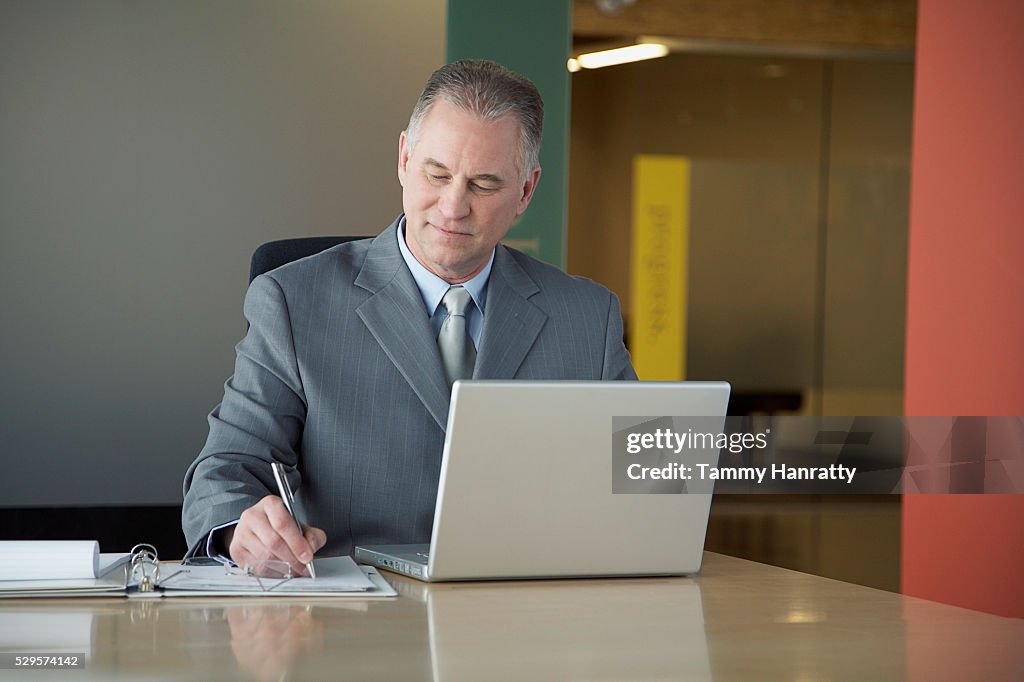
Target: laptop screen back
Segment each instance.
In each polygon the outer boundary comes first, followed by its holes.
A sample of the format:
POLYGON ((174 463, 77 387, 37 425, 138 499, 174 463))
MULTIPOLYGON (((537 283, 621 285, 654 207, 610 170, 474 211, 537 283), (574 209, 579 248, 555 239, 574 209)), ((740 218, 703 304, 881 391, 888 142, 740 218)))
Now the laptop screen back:
MULTIPOLYGON (((431 580, 522 577, 685 574, 699 571, 711 499, 709 487, 704 494, 612 494, 613 417, 662 417, 708 415, 721 430, 729 395, 729 384, 720 382, 584 382, 458 381, 453 388, 429 561, 431 580)), ((717 452, 695 454, 715 465, 717 452)))

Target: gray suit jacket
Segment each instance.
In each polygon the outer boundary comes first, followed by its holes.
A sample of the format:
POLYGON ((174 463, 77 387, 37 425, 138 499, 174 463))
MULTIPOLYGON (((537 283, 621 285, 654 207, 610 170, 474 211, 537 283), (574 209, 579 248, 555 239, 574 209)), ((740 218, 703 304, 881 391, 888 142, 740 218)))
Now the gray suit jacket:
MULTIPOLYGON (((429 542, 450 396, 434 334, 419 291, 397 247, 397 221, 376 238, 342 244, 255 278, 247 292, 244 309, 250 330, 237 347, 235 373, 226 383, 223 401, 210 413, 208 442, 185 475, 183 529, 192 552, 213 528, 237 519, 242 511, 276 489, 269 464, 275 460, 297 469, 290 481, 297 492, 300 518, 327 531, 326 554, 349 554, 355 544, 429 542)), ((600 285, 565 273, 514 250, 499 245, 489 279, 483 328, 474 374, 478 379, 636 379, 623 342, 618 298, 600 285)))

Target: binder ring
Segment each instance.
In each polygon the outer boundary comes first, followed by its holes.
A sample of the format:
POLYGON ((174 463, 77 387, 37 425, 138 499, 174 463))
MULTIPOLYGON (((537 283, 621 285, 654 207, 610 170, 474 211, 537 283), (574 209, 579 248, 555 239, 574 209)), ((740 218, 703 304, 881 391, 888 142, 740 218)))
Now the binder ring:
POLYGON ((157 550, 153 545, 146 543, 141 543, 134 546, 131 551, 131 568, 125 582, 136 581, 140 592, 153 592, 160 578, 160 565, 157 550))

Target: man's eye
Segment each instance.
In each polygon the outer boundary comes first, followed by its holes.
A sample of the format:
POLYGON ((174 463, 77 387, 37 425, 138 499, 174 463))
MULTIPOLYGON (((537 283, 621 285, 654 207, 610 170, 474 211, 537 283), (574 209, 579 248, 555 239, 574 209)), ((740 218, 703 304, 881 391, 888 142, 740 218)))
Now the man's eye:
POLYGON ((497 188, 493 187, 480 185, 476 184, 471 184, 471 188, 475 191, 482 193, 490 193, 495 192, 497 188))
POLYGON ((428 174, 428 178, 433 182, 442 182, 448 180, 447 176, 431 174, 428 174))

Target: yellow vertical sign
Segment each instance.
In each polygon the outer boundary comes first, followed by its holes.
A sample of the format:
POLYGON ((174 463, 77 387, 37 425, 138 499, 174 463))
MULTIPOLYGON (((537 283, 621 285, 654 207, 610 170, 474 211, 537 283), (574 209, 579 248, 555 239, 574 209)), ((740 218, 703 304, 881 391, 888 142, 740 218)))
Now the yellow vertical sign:
POLYGON ((685 156, 639 155, 633 158, 633 189, 630 350, 634 366, 641 380, 682 380, 685 376, 686 337, 687 274, 689 235, 690 162, 685 156))

